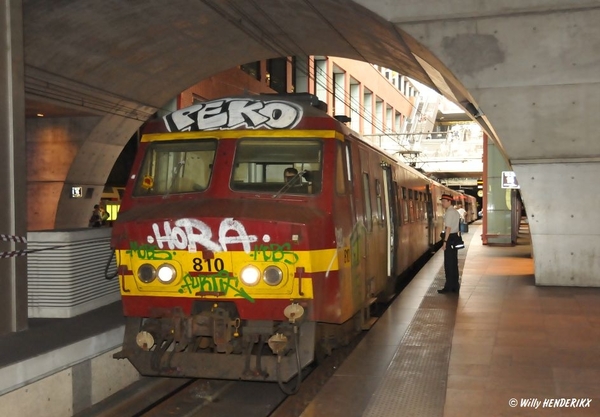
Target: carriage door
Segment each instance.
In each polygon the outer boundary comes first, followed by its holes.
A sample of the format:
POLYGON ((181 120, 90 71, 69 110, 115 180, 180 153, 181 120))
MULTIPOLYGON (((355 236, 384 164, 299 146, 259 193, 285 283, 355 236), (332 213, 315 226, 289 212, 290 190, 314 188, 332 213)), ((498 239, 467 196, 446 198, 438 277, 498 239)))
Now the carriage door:
POLYGON ((383 161, 381 164, 383 170, 384 212, 387 235, 387 273, 388 277, 395 278, 396 274, 395 268, 396 264, 397 228, 396 198, 391 168, 389 164, 383 161))
POLYGON ((434 246, 438 236, 435 236, 435 222, 433 210, 433 201, 431 189, 430 184, 426 184, 426 203, 427 223, 428 239, 428 243, 431 247, 434 246))

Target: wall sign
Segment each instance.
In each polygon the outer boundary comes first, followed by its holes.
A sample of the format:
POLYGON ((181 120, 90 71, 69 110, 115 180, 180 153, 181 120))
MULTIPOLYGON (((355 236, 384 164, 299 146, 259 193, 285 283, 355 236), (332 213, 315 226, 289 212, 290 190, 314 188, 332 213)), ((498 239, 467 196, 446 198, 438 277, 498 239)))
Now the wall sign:
POLYGON ((78 186, 72 186, 71 189, 71 198, 81 198, 83 197, 83 193, 82 188, 84 187, 78 186))
POLYGON ((502 181, 501 188, 510 189, 519 189, 520 187, 517 180, 516 175, 513 171, 502 171, 502 181))

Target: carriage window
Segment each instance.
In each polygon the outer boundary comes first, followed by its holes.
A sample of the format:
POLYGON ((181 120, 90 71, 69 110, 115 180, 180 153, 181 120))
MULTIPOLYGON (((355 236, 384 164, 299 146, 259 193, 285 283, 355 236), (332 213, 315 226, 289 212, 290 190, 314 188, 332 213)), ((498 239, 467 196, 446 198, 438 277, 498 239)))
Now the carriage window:
POLYGON ((385 219, 382 202, 382 194, 381 185, 380 181, 377 179, 375 180, 376 192, 377 213, 379 220, 383 222, 385 219))
POLYGON ((237 145, 233 172, 230 185, 232 190, 239 191, 291 194, 320 194, 322 181, 322 142, 318 140, 277 138, 241 139, 237 145))
POLYGON ((402 187, 402 219, 404 223, 408 223, 409 221, 409 209, 408 200, 407 189, 404 187, 402 187))
POLYGON ((153 142, 148 148, 140 171, 137 176, 137 182, 134 189, 133 196, 158 195, 164 195, 204 191, 208 186, 210 180, 217 144, 216 140, 193 141, 187 140, 175 142, 153 142))
POLYGON ((401 207, 402 203, 401 192, 400 188, 397 182, 395 181, 393 182, 395 189, 395 193, 396 197, 395 202, 396 208, 396 212, 398 217, 398 221, 399 225, 402 225, 403 221, 403 216, 401 207))
POLYGON ((370 232, 372 229, 372 219, 371 198, 369 180, 369 173, 363 173, 363 188, 365 207, 365 215, 366 229, 370 232))

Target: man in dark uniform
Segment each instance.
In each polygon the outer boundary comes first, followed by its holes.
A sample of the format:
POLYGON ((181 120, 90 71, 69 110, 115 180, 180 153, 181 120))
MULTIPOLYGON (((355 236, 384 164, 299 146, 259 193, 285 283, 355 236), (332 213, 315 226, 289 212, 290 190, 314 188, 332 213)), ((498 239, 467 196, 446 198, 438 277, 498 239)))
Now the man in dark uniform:
POLYGON ((446 281, 444 287, 438 290, 439 294, 452 293, 459 293, 460 287, 459 280, 458 257, 457 249, 452 249, 448 241, 458 236, 459 228, 460 215, 456 209, 452 205, 453 199, 451 195, 447 194, 443 194, 441 198, 442 205, 445 210, 444 221, 444 239, 442 248, 444 251, 444 265, 446 281))

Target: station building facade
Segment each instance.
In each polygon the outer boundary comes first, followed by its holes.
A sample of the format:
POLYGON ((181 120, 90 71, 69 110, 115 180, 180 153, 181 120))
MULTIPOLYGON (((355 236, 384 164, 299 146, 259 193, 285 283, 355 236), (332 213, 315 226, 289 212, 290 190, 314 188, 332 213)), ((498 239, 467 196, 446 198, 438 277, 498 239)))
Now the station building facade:
POLYGON ((231 95, 269 93, 308 93, 316 95, 319 99, 327 104, 328 113, 333 116, 343 115, 350 118, 349 126, 354 130, 364 135, 402 132, 415 111, 415 104, 420 92, 410 79, 390 70, 359 61, 335 57, 311 56, 302 58, 294 57, 272 59, 248 63, 206 79, 181 93, 173 105, 177 108, 187 107, 195 102, 231 95))

